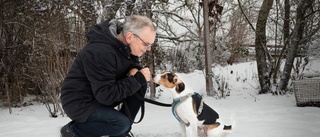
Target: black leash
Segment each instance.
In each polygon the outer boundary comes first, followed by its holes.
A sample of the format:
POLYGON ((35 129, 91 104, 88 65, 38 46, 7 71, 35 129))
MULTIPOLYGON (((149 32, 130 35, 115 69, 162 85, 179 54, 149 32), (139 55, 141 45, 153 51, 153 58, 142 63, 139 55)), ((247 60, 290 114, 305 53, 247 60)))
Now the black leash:
POLYGON ((168 104, 159 102, 149 99, 143 97, 136 93, 137 94, 133 94, 140 100, 142 100, 151 104, 152 104, 160 106, 168 107, 172 107, 172 104, 168 104))
POLYGON ((125 109, 124 110, 127 116, 131 122, 132 123, 136 124, 141 122, 144 116, 145 108, 144 104, 142 102, 141 105, 141 115, 140 119, 136 122, 134 122, 134 119, 132 117, 131 112, 130 112, 128 107, 126 101, 123 101, 123 107, 125 107, 125 109))
POLYGON ((145 108, 144 102, 147 102, 151 104, 152 104, 165 107, 172 107, 172 104, 168 104, 159 102, 149 99, 143 97, 137 93, 133 94, 135 95, 135 97, 142 101, 145 101, 143 102, 141 102, 141 114, 140 119, 136 122, 134 122, 134 119, 132 117, 128 107, 126 101, 123 101, 123 107, 125 107, 124 110, 127 115, 132 123, 136 124, 141 122, 143 120, 145 111, 145 108))

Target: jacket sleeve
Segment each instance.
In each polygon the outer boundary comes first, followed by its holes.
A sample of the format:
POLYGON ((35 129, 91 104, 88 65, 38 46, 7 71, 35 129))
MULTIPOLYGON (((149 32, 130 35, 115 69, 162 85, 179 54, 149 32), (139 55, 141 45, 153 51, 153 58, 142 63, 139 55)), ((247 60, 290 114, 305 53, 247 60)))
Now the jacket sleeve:
POLYGON ((93 92, 95 99, 102 104, 106 105, 110 105, 132 95, 141 88, 142 84, 144 84, 143 80, 136 78, 139 76, 133 76, 124 78, 120 80, 116 80, 116 76, 117 72, 116 63, 122 63, 120 62, 116 62, 116 58, 115 53, 102 51, 97 51, 93 52, 89 50, 84 53, 82 57, 84 69, 87 77, 91 84, 91 88, 93 92))

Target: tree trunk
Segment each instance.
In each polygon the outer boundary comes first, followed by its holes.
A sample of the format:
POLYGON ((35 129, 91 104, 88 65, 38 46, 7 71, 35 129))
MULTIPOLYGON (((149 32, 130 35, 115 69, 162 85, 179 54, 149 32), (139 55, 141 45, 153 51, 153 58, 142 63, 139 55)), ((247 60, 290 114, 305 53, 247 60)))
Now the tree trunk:
POLYGON ((286 56, 286 62, 284 67, 283 72, 280 79, 279 86, 280 91, 285 91, 287 88, 288 83, 291 75, 291 73, 293 66, 294 60, 296 56, 298 49, 299 44, 300 46, 300 41, 301 41, 304 29, 305 21, 306 21, 304 17, 306 12, 306 10, 313 2, 313 0, 301 0, 299 2, 296 12, 297 10, 296 20, 296 24, 295 24, 291 39, 286 56))
POLYGON ((7 95, 7 99, 9 111, 10 115, 12 113, 11 104, 11 100, 9 90, 8 81, 6 75, 4 79, 3 77, 4 81, 3 79, 6 94, 7 95))
MULTIPOLYGON (((155 55, 154 57, 155 53, 155 49, 157 48, 153 47, 154 49, 147 53, 149 58, 148 61, 148 66, 151 72, 151 74, 155 74, 155 55)), ((156 94, 156 86, 154 82, 152 81, 149 82, 150 98, 153 99, 154 99, 156 94)), ((152 8, 152 3, 154 3, 154 1, 153 0, 151 1, 146 1, 145 4, 145 8, 147 11, 152 8)), ((150 18, 151 20, 153 15, 151 11, 147 12, 146 11, 146 16, 150 18)), ((155 43, 157 43, 157 40, 155 40, 155 43)))
POLYGON ((259 94, 267 93, 269 91, 270 87, 270 80, 271 68, 272 63, 270 62, 271 58, 268 58, 268 55, 266 47, 266 27, 267 19, 269 15, 269 12, 272 6, 273 2, 273 0, 264 0, 262 4, 261 8, 259 12, 256 28, 255 48, 257 64, 258 71, 258 75, 261 89, 259 92, 259 94))
POLYGON ((208 17, 209 19, 209 13, 208 0, 203 0, 203 4, 204 22, 204 37, 205 55, 205 69, 206 87, 206 91, 208 96, 213 96, 217 94, 217 93, 214 92, 213 85, 213 79, 212 81, 213 75, 211 61, 210 39, 209 26, 209 22, 208 17))
POLYGON ((290 4, 290 0, 285 0, 284 3, 285 12, 284 13, 284 19, 283 23, 284 21, 283 30, 283 37, 284 45, 282 49, 276 64, 273 77, 274 82, 272 83, 277 83, 277 78, 280 67, 280 63, 283 57, 284 53, 286 50, 289 44, 290 34, 290 6, 291 8, 290 4))

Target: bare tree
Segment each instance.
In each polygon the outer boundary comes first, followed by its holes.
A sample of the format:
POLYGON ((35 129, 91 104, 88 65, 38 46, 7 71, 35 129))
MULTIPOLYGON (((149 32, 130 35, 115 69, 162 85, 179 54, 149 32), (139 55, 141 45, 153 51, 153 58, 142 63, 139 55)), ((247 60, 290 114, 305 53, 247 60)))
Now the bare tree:
MULTIPOLYGON (((0 40, 0 82, 2 87, 6 87, 7 95, 8 101, 8 105, 19 105, 23 100, 23 98, 27 93, 23 91, 30 89, 29 87, 33 85, 33 84, 29 79, 28 75, 26 75, 27 71, 27 67, 29 60, 29 52, 32 48, 32 40, 35 36, 34 24, 32 24, 32 18, 26 15, 35 13, 29 8, 32 6, 32 2, 24 2, 16 1, 2 0, 1 2, 0 17, 0 40)), ((4 90, 0 90, 0 94, 4 93, 4 90)), ((38 94, 39 92, 34 91, 38 94)))
POLYGON ((252 5, 249 0, 247 3, 239 3, 239 8, 235 8, 234 10, 230 11, 231 15, 229 20, 230 24, 230 28, 226 35, 227 39, 226 40, 226 44, 230 46, 227 47, 230 49, 231 55, 229 59, 228 58, 227 63, 231 65, 235 62, 239 62, 243 58, 247 58, 249 55, 248 47, 245 45, 248 45, 250 41, 249 35, 256 29, 252 29, 248 26, 247 19, 250 23, 254 19, 255 15, 252 11, 252 5))
MULTIPOLYGON (((299 45, 303 44, 302 39, 304 38, 303 33, 304 35, 305 27, 306 23, 307 25, 307 17, 308 9, 309 9, 313 6, 311 6, 314 1, 315 0, 303 0, 299 1, 296 2, 298 2, 296 18, 296 22, 294 27, 290 41, 286 58, 286 62, 284 67, 283 72, 281 75, 281 78, 279 84, 279 90, 281 91, 285 91, 287 88, 288 83, 290 78, 293 66, 294 61, 296 56, 298 52, 299 45)), ((317 13, 310 10, 308 11, 311 11, 310 15, 317 13)), ((305 38, 309 38, 307 37, 305 37, 305 38)))
MULTIPOLYGON (((214 91, 213 84, 213 75, 211 61, 212 63, 210 53, 211 53, 210 42, 210 33, 209 28, 210 30, 209 21, 209 14, 210 10, 209 8, 209 4, 208 0, 203 0, 203 5, 204 23, 204 37, 205 55, 205 65, 206 65, 205 69, 206 87, 207 94, 208 96, 212 96, 218 94, 214 91)), ((216 37, 212 38, 215 39, 215 38, 216 37)), ((215 25, 214 27, 216 27, 215 25)), ((213 33, 215 33, 214 31, 213 33)))
POLYGON ((280 68, 281 62, 282 59, 287 48, 289 44, 290 34, 290 4, 290 0, 284 0, 284 10, 283 27, 282 31, 283 35, 283 43, 284 43, 278 58, 275 63, 275 67, 273 77, 273 83, 277 83, 278 77, 278 73, 280 68))
POLYGON ((2 1, 1 5, 5 6, 1 10, 1 36, 1 61, 4 67, 1 69, 1 83, 6 83, 7 90, 10 94, 7 96, 11 105, 21 104, 26 94, 40 96, 39 100, 45 103, 52 117, 56 117, 59 112, 62 112, 59 102, 60 88, 60 84, 64 76, 69 68, 76 53, 85 44, 84 35, 85 37, 83 21, 80 21, 75 11, 72 11, 67 7, 71 5, 68 0, 60 1, 52 1, 46 0, 41 2, 35 1, 22 2, 16 1, 2 1))
MULTIPOLYGON (((268 14, 269 22, 265 22, 266 27, 268 27, 268 35, 275 34, 271 36, 266 36, 258 38, 258 33, 261 37, 262 32, 258 32, 258 24, 261 28, 261 23, 257 22, 257 30, 251 25, 252 23, 247 19, 252 29, 256 31, 256 43, 255 41, 256 49, 256 58, 258 63, 259 83, 260 81, 261 91, 258 93, 266 93, 271 91, 271 86, 279 86, 277 87, 284 86, 282 82, 277 83, 279 79, 278 74, 280 71, 279 69, 284 57, 286 57, 286 62, 289 58, 288 55, 295 54, 295 58, 297 59, 296 67, 293 66, 293 62, 286 63, 285 66, 290 64, 294 67, 286 67, 294 70, 295 74, 299 75, 303 70, 303 66, 308 63, 308 59, 303 57, 304 56, 310 42, 314 39, 315 35, 319 30, 319 23, 314 23, 320 20, 319 19, 318 14, 314 14, 319 12, 319 4, 315 3, 308 5, 309 10, 308 14, 303 18, 308 26, 304 26, 301 32, 299 32, 302 38, 297 37, 293 38, 295 36, 293 31, 297 31, 296 26, 290 26, 290 24, 294 24, 298 23, 297 20, 293 20, 294 16, 296 18, 298 10, 289 10, 292 4, 294 8, 297 4, 295 3, 303 3, 303 1, 294 1, 284 0, 284 5, 280 5, 282 1, 276 1, 276 9, 269 9, 270 15, 268 14), (275 42, 274 49, 277 55, 272 57, 266 45, 271 42, 275 42), (292 52, 296 52, 293 50, 288 50, 292 45, 294 43, 293 40, 298 40, 301 39, 296 53, 289 53, 292 52), (282 26, 282 33, 278 36, 278 26, 282 26), (273 74, 273 82, 274 84, 270 86, 270 79, 273 74), (276 13, 279 11, 284 11, 284 15, 276 13), (277 50, 278 46, 282 48, 278 52, 277 50), (298 52, 300 59, 297 58, 298 52), (283 18, 280 20, 277 18, 283 18), (309 31, 304 31, 307 29, 309 31), (266 39, 262 41, 261 39, 266 39), (277 40, 280 39, 280 41, 277 40), (260 46, 257 45, 260 44, 260 46)), ((283 71, 290 80, 290 77, 295 79, 295 76, 292 77, 292 74, 287 72, 283 71)), ((259 15, 262 11, 262 8, 266 9, 266 7, 262 6, 259 12, 259 15)), ((280 78, 283 79, 283 73, 280 78)), ((288 86, 285 84, 285 88, 288 86)), ((241 2, 238 0, 239 4, 241 2)), ((280 90, 284 91, 283 89, 280 90)), ((258 19, 259 22, 259 16, 258 19)))
POLYGON ((269 12, 272 6, 273 2, 273 0, 264 0, 261 6, 258 17, 256 27, 255 48, 257 64, 259 81, 261 88, 262 89, 258 92, 261 94, 262 93, 267 93, 270 89, 270 79, 272 70, 271 70, 273 62, 271 57, 269 53, 267 52, 266 43, 266 27, 267 21, 269 14, 269 12))

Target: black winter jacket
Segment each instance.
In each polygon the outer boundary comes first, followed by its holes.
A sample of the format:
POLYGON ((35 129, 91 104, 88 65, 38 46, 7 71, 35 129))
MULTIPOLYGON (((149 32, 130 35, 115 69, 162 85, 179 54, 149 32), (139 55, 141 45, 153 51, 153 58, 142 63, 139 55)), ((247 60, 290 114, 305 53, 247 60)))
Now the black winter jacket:
POLYGON ((115 107, 125 98, 132 95, 147 83, 143 75, 139 72, 132 76, 128 77, 127 75, 130 69, 135 68, 141 69, 138 58, 130 54, 131 51, 129 47, 117 39, 116 36, 122 28, 120 23, 114 20, 106 21, 93 27, 89 32, 87 36, 89 42, 78 54, 65 79, 62 86, 61 93, 61 100, 64 111, 71 119, 77 122, 85 122, 92 112, 94 112, 99 107, 104 106, 115 107))

